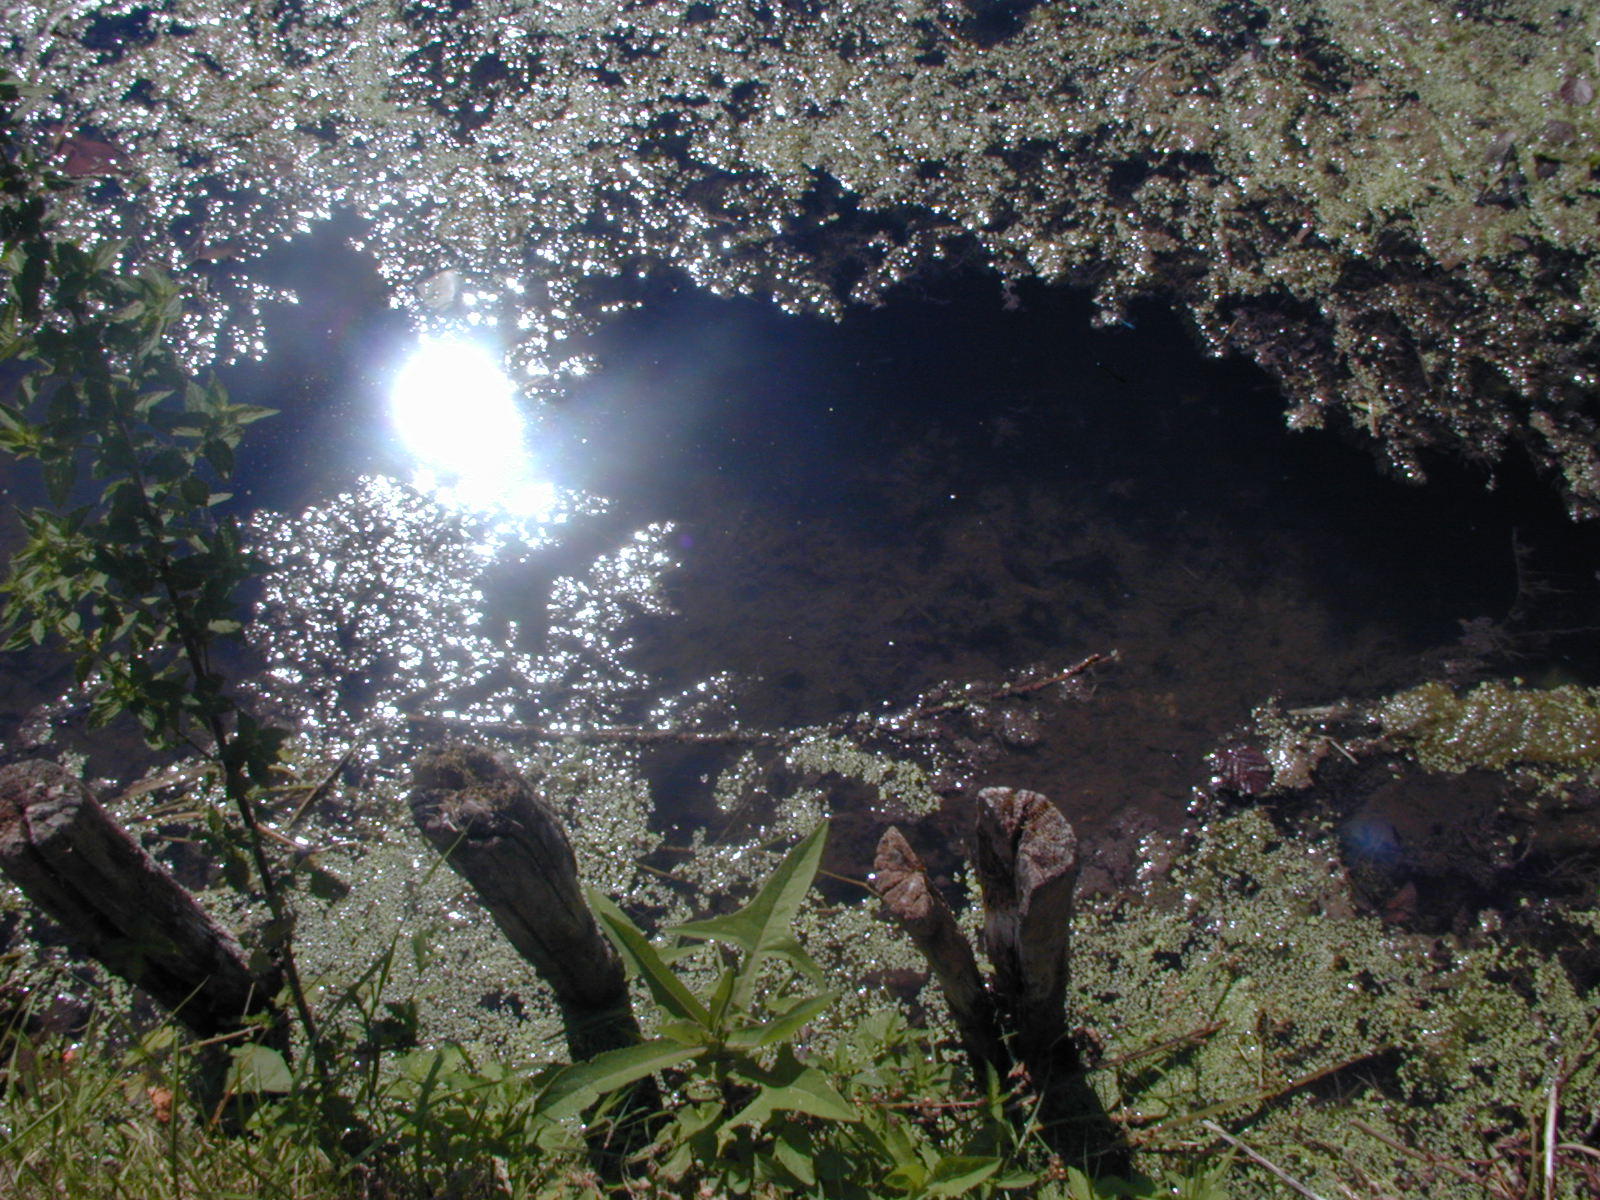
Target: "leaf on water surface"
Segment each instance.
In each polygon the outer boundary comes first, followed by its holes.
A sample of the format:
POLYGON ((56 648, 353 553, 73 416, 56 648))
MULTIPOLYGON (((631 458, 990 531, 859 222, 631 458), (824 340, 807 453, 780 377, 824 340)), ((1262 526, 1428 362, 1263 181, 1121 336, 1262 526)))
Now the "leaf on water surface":
POLYGON ((232 1052, 232 1061, 227 1079, 227 1091, 239 1094, 285 1094, 293 1089, 293 1076, 282 1054, 268 1047, 253 1043, 238 1047, 232 1052))

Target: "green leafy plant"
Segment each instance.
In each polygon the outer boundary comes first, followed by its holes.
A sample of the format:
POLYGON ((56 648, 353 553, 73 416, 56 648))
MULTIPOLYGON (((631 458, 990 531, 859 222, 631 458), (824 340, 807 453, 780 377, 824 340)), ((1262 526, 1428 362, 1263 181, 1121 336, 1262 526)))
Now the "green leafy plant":
POLYGON ((171 337, 185 310, 177 285, 156 271, 129 273, 115 242, 85 249, 54 231, 47 197, 67 185, 26 150, 15 113, 22 91, 13 79, 0 78, 0 360, 15 363, 20 372, 0 408, 0 450, 40 466, 51 504, 20 513, 25 538, 0 589, 6 649, 52 644, 70 656, 97 725, 127 713, 154 747, 196 751, 215 763, 233 819, 214 809, 205 818, 230 882, 242 891, 258 889, 271 914, 262 940, 284 979, 319 1066, 317 1027, 290 946, 294 920, 281 871, 271 862, 258 809, 257 790, 267 783, 288 731, 256 720, 237 705, 214 661, 218 640, 239 633, 238 590, 259 568, 224 505, 242 431, 271 410, 232 402, 217 381, 196 382, 171 337))
MULTIPOLYGON (((591 892, 590 902, 632 974, 645 985, 662 1018, 654 1037, 559 1071, 542 1091, 539 1110, 550 1119, 575 1116, 650 1074, 667 1072, 676 1098, 663 1115, 618 1112, 618 1119, 651 1122, 651 1144, 641 1157, 653 1177, 676 1183, 690 1180, 723 1194, 765 1190, 832 1196, 951 1196, 1030 1184, 1035 1175, 1006 1169, 1004 1104, 996 1093, 963 1123, 989 1143, 986 1153, 946 1153, 917 1125, 915 1109, 898 1110, 878 1104, 881 1071, 846 1073, 846 1059, 822 1067, 808 1063, 801 1052, 807 1027, 837 1000, 838 993, 819 989, 822 973, 790 930, 819 865, 828 827, 823 824, 795 847, 747 903, 732 913, 677 926, 659 949, 611 900, 591 892), (674 970, 672 964, 709 946, 716 959, 715 982, 698 994, 674 970)), ((896 1029, 890 1024, 858 1031, 871 1059, 896 1029)), ((927 1047, 920 1047, 915 1060, 928 1063, 927 1047)))
POLYGON ((715 1174, 743 1179, 795 1177, 783 1160, 793 1158, 799 1115, 850 1124, 857 1114, 822 1073, 801 1063, 794 1051, 793 1038, 838 997, 826 991, 776 999, 770 989, 758 1003, 756 985, 770 959, 784 962, 811 983, 820 979, 820 972, 788 930, 813 879, 826 834, 825 824, 794 849, 748 904, 732 914, 678 927, 671 948, 660 952, 615 903, 593 891, 588 897, 603 927, 634 976, 642 980, 664 1019, 655 1037, 567 1068, 552 1079, 542 1099, 541 1109, 550 1117, 573 1116, 646 1076, 675 1067, 682 1071, 684 1103, 670 1115, 657 1140, 663 1175, 680 1179, 695 1160, 715 1174), (695 942, 711 942, 737 952, 737 960, 724 966, 709 996, 697 996, 668 965, 695 942))

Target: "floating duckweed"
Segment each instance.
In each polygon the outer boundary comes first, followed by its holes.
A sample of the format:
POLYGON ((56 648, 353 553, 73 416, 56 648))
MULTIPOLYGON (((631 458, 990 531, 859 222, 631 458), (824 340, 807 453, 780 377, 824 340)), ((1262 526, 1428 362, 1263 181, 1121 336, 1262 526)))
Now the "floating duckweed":
MULTIPOLYGON (((1333 836, 1325 829, 1287 835, 1254 808, 1213 820, 1201 829, 1162 886, 1180 904, 1128 899, 1087 904, 1077 918, 1071 1003, 1074 1022, 1094 1035, 1106 1065, 1092 1074, 1107 1102, 1125 1112, 1138 1146, 1151 1153, 1191 1146, 1197 1112, 1250 1123, 1250 1142, 1310 1184, 1336 1194, 1342 1182, 1379 1194, 1474 1197, 1474 1186, 1446 1175, 1425 1180, 1409 1160, 1351 1123, 1355 1119, 1422 1152, 1460 1161, 1481 1154, 1485 1142, 1518 1133, 1522 1110, 1539 1098, 1593 1023, 1592 1005, 1555 957, 1523 945, 1407 936, 1354 911, 1333 836)), ((493 927, 466 887, 413 832, 396 794, 366 793, 360 846, 324 853, 324 863, 354 885, 339 902, 302 901, 297 939, 303 968, 325 1007, 379 954, 393 954, 381 1001, 416 1001, 423 1039, 523 1063, 560 1056, 559 1023, 546 990, 493 927)), ((521 765, 542 767, 549 796, 564 813, 588 881, 677 920, 747 890, 773 867, 789 839, 774 832, 825 816, 828 798, 816 791, 770 798, 778 817, 722 842, 700 830, 674 884, 641 870, 634 853, 655 847, 646 792, 626 756, 561 751, 521 765)), ((825 1047, 862 1014, 909 1000, 923 1004, 935 1027, 949 1028, 936 988, 915 989, 924 968, 909 943, 868 901, 834 903, 812 890, 795 929, 845 998, 809 1038, 825 1047)), ((1563 1111, 1579 1114, 1600 1106, 1600 1081, 1591 1062, 1563 1081, 1563 1111)), ((1600 911, 1565 916, 1568 945, 1593 944, 1600 935, 1600 911)), ((1273 1197, 1276 1184, 1243 1171, 1230 1181, 1230 1195, 1273 1197)), ((688 959, 677 964, 697 987, 711 983, 712 964, 688 959)), ((236 907, 229 893, 207 896, 220 912, 236 907)), ((959 919, 975 937, 977 916, 969 905, 959 919)))
POLYGON ((1600 511, 1592 413, 1600 203, 1590 177, 1600 112, 1593 99, 1597 12, 1548 0, 1445 5, 1429 0, 1010 5, 1017 27, 992 38, 948 0, 794 5, 483 3, 305 0, 241 22, 234 3, 186 0, 118 21, 133 5, 22 0, 8 6, 0 57, 38 90, 30 110, 62 169, 83 181, 66 203, 70 233, 128 238, 131 251, 203 277, 223 302, 194 317, 196 348, 261 354, 261 305, 281 293, 250 271, 231 270, 338 210, 353 212, 395 298, 428 324, 487 322, 515 332, 518 376, 536 384, 584 372, 569 335, 641 294, 635 282, 655 267, 675 268, 712 293, 766 295, 790 311, 837 314, 955 261, 1049 281, 1093 282, 1104 323, 1122 321, 1133 298, 1154 293, 1187 311, 1208 349, 1252 357, 1283 386, 1289 423, 1308 429, 1339 419, 1367 433, 1404 473, 1420 476, 1419 449, 1444 445, 1483 461, 1515 444, 1560 477, 1575 511, 1600 511))
POLYGON ((663 902, 661 884, 642 869, 641 862, 660 847, 663 838, 649 827, 653 808, 649 786, 634 757, 617 748, 565 744, 551 747, 537 763, 544 773, 540 788, 572 833, 581 879, 590 886, 600 887, 624 903, 641 899, 650 904, 663 902))
POLYGON ((1568 796, 1573 786, 1600 778, 1600 689, 1563 685, 1545 689, 1526 687, 1516 681, 1487 681, 1460 693, 1441 681, 1431 681, 1388 697, 1285 711, 1274 701, 1252 713, 1252 731, 1273 771, 1271 791, 1280 793, 1310 788, 1319 765, 1337 758, 1352 762, 1374 755, 1403 755, 1428 771, 1455 774, 1476 770, 1499 772, 1532 803, 1568 796))
POLYGON ((939 797, 932 791, 926 771, 915 762, 870 752, 847 738, 819 736, 802 740, 787 752, 787 766, 805 775, 820 776, 831 774, 860 781, 878 790, 884 810, 915 815, 926 815, 939 811, 939 797))
POLYGON ((1594 766, 1600 758, 1600 691, 1569 685, 1545 689, 1515 687, 1493 680, 1459 694, 1441 682, 1431 682, 1393 697, 1378 706, 1375 713, 1388 737, 1406 745, 1422 766, 1435 771, 1461 772, 1475 768, 1499 770, 1516 763, 1571 767, 1594 766))
MULTIPOLYGON (((306 974, 335 990, 386 946, 396 948, 384 1000, 416 999, 422 1039, 431 1044, 454 1042, 526 1062, 560 1055, 560 1021, 548 989, 505 941, 468 888, 415 833, 392 784, 361 797, 363 843, 322 858, 353 887, 346 898, 330 905, 306 900, 297 932, 306 974)), ((776 795, 763 790, 772 772, 757 751, 740 755, 713 786, 732 820, 718 830, 695 829, 681 859, 665 869, 645 865, 663 846, 663 836, 651 827, 653 805, 636 754, 620 748, 554 744, 535 752, 501 747, 559 812, 570 834, 583 882, 613 896, 656 929, 668 927, 746 899, 794 842, 830 815, 833 805, 826 791, 803 785, 776 795)), ((881 981, 898 979, 898 991, 941 1013, 938 997, 918 992, 923 966, 912 946, 887 923, 864 894, 858 902, 830 903, 813 890, 795 926, 843 997, 812 1036, 825 1043, 872 1010, 894 1002, 881 981)), ((909 792, 921 777, 915 768, 854 751, 842 740, 817 758, 857 777, 909 792)), ((710 955, 691 956, 674 965, 694 988, 713 985, 719 965, 710 955)), ((230 893, 212 891, 206 899, 237 924, 249 914, 230 893)), ((647 1026, 655 1011, 641 987, 635 1003, 647 1026)))
MULTIPOLYGON (((1129 1107, 1140 1143, 1153 1150, 1181 1147, 1195 1132, 1190 1115, 1215 1105, 1218 1121, 1249 1119, 1251 1144, 1327 1195, 1360 1182, 1364 1194, 1477 1197, 1480 1189, 1445 1173, 1425 1179, 1413 1162, 1351 1125, 1353 1117, 1423 1152, 1462 1162, 1481 1156, 1485 1142, 1518 1130, 1518 1110, 1548 1087, 1562 1052, 1576 1049, 1593 1023, 1592 1001, 1577 990, 1559 962, 1527 947, 1494 943, 1472 944, 1400 934, 1353 910, 1332 838, 1284 837, 1259 809, 1213 821, 1175 871, 1172 882, 1188 899, 1184 907, 1125 901, 1091 906, 1080 915, 1075 939, 1073 1017, 1102 1040, 1105 1056, 1138 1055, 1122 1067, 1094 1074, 1107 1103, 1129 1107), (1170 1042, 1164 1053, 1141 1053, 1170 1042)), ((1570 1080, 1564 1102, 1580 1113, 1600 1101, 1600 1082, 1591 1063, 1570 1080)), ((1231 1196, 1280 1196, 1277 1181, 1242 1172, 1230 1181, 1231 1196)), ((1584 912, 1570 919, 1573 938, 1593 941, 1597 914, 1584 912)))

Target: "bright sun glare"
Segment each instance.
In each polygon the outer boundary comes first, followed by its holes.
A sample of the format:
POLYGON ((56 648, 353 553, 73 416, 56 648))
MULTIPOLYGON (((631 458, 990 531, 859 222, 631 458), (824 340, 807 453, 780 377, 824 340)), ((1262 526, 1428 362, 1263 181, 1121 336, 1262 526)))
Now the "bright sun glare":
POLYGON ((527 445, 527 433, 513 385, 490 350, 478 342, 459 336, 426 336, 397 374, 390 397, 390 416, 400 440, 416 465, 415 483, 447 501, 480 512, 503 511, 514 516, 541 519, 556 505, 556 490, 550 482, 540 477, 527 445))

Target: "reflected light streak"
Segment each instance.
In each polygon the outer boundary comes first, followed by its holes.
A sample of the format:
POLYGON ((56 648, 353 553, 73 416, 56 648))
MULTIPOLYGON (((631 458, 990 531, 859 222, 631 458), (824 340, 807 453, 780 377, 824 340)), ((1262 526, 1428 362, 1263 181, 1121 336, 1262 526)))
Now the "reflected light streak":
POLYGON ((561 500, 553 483, 541 477, 526 444, 527 432, 513 386, 490 349, 466 337, 425 335, 395 377, 390 396, 390 418, 398 438, 415 463, 414 484, 444 502, 479 513, 500 513, 541 523, 550 519, 561 500))

